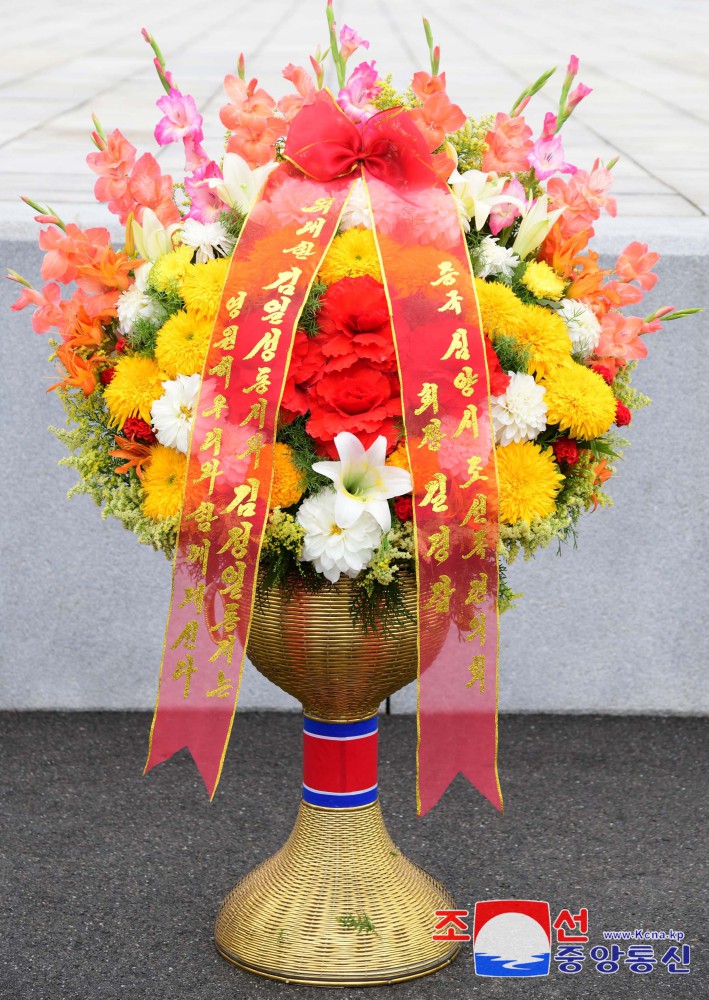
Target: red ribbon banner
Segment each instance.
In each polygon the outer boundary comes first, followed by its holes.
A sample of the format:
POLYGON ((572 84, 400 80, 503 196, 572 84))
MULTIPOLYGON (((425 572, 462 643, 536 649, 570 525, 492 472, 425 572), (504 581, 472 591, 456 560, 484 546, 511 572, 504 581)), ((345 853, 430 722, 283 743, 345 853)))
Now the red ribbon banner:
POLYGON ((497 773, 497 485, 486 358, 469 259, 455 201, 445 181, 438 176, 421 133, 402 108, 381 112, 359 127, 346 117, 328 92, 322 91, 291 122, 284 162, 272 173, 246 223, 234 253, 208 355, 191 444, 158 699, 146 769, 188 746, 212 795, 217 784, 236 706, 254 597, 259 553, 268 508, 277 417, 299 312, 334 234, 350 187, 361 175, 368 189, 397 354, 408 452, 413 481, 419 609, 440 618, 440 627, 419 632, 417 787, 419 814, 431 809, 459 771, 499 808, 503 806, 497 773))

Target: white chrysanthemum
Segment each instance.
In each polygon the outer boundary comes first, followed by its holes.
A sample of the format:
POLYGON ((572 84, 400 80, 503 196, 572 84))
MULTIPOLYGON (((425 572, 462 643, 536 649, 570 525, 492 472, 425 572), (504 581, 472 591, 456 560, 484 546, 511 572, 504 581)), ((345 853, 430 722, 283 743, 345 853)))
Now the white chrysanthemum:
POLYGON ((576 300, 563 298, 557 308, 557 312, 565 322, 572 345, 572 353, 577 356, 580 360, 584 360, 595 351, 601 337, 601 326, 593 311, 586 305, 576 300))
POLYGON ((349 527, 343 528, 338 525, 335 514, 337 494, 331 489, 324 489, 319 493, 305 500, 297 512, 296 519, 305 532, 301 561, 311 562, 317 572, 321 573, 332 583, 336 583, 342 573, 353 579, 368 565, 381 539, 382 529, 373 516, 364 510, 349 527))
POLYGON ((491 398, 491 415, 497 444, 504 446, 514 442, 522 442, 534 440, 547 426, 547 408, 544 399, 546 388, 537 384, 531 375, 510 372, 510 383, 505 393, 501 396, 491 398))
POLYGON ((187 376, 178 374, 176 380, 161 382, 165 393, 151 405, 151 421, 159 443, 187 454, 189 446, 190 435, 200 386, 201 378, 199 374, 187 376))
POLYGON ((363 182, 360 177, 353 185, 345 208, 341 216, 340 229, 345 230, 358 225, 368 229, 372 229, 372 220, 368 196, 363 182))
POLYGON ((117 310, 120 331, 123 336, 130 338, 135 328, 135 324, 140 317, 153 321, 161 319, 164 311, 158 302, 146 293, 148 275, 152 267, 152 262, 146 261, 135 270, 135 283, 118 297, 117 310))
POLYGON ((520 262, 519 257, 509 248, 501 246, 496 238, 492 236, 486 236, 481 242, 475 265, 475 276, 483 278, 490 276, 500 276, 504 279, 511 279, 516 268, 520 262))
POLYGON ((235 244, 235 240, 226 231, 220 221, 205 223, 190 218, 184 220, 183 227, 180 235, 181 243, 197 250, 196 263, 203 263, 218 256, 227 256, 235 244))

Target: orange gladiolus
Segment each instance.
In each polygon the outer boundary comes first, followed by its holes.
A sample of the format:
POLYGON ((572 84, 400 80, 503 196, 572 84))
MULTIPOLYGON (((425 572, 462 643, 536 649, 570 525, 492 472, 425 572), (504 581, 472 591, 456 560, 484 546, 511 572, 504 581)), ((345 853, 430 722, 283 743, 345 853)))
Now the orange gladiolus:
MULTIPOLYGON (((599 461, 594 470, 595 474, 594 486, 600 486, 612 477, 612 471, 608 467, 608 459, 604 458, 599 461)), ((599 501, 595 493, 592 495, 593 503, 593 511, 597 509, 599 501)))

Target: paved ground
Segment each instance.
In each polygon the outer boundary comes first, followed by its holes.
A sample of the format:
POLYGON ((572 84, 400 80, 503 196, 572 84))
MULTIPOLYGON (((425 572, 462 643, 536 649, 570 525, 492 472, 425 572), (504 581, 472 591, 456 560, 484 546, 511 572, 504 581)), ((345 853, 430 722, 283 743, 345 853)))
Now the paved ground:
POLYGON ((222 783, 211 806, 192 762, 184 755, 141 778, 149 723, 146 714, 0 714, 1 769, 0 874, 5 924, 0 935, 0 997, 4 1000, 223 1000, 235 998, 392 998, 396 1000, 494 998, 693 998, 706 997, 706 859, 707 725, 701 719, 508 716, 501 718, 502 774, 507 810, 502 816, 459 779, 424 820, 415 818, 413 770, 416 725, 412 718, 384 716, 381 729, 381 791, 385 818, 398 848, 446 882, 461 906, 471 909, 478 899, 525 898, 548 900, 555 913, 563 907, 588 906, 590 946, 601 943, 603 929, 683 930, 693 951, 690 975, 671 975, 658 966, 650 975, 634 975, 626 968, 605 977, 589 965, 575 977, 558 973, 525 982, 475 978, 469 944, 452 967, 414 983, 365 991, 290 987, 254 977, 227 964, 212 951, 212 924, 218 902, 235 880, 282 844, 292 825, 297 805, 300 771, 300 724, 293 715, 245 713, 238 717, 222 783))
MULTIPOLYGON (((706 59, 709 7, 698 0, 542 0, 532 5, 525 0, 479 5, 467 0, 452 0, 444 5, 406 0, 337 0, 338 22, 354 24, 372 43, 370 54, 403 85, 426 60, 419 15, 428 13, 443 48, 443 67, 448 73, 450 94, 473 113, 508 109, 522 87, 555 62, 562 69, 530 116, 537 123, 557 92, 570 52, 582 58, 580 79, 595 89, 564 130, 571 160, 588 167, 595 157, 622 156, 616 172, 620 209, 625 216, 672 221, 705 221, 709 208, 709 64, 706 59)), ((17 201, 18 194, 29 194, 84 222, 104 217, 92 200, 92 177, 82 162, 89 149, 90 112, 98 113, 106 128, 120 127, 142 149, 153 148, 154 100, 162 94, 139 30, 144 22, 158 39, 181 88, 194 94, 206 120, 208 148, 218 156, 223 131, 218 119, 223 74, 233 71, 238 51, 245 50, 248 70, 278 95, 285 85, 278 75, 286 62, 307 63, 307 54, 325 40, 322 0, 261 0, 253 4, 213 0, 204 9, 187 0, 123 0, 119 7, 66 0, 59 7, 46 0, 28 0, 3 12, 3 57, 0 69, 0 220, 6 231, 28 228, 28 210, 17 201)), ((171 148, 162 159, 179 166, 179 152, 171 148)))

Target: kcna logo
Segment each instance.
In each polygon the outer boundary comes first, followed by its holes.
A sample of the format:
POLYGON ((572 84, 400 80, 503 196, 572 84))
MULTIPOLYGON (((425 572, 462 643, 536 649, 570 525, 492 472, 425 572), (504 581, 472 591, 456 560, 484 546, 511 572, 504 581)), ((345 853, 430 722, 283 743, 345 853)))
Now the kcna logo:
POLYGON ((508 977, 535 977, 548 975, 550 970, 551 936, 550 911, 548 902, 528 900, 495 900, 475 903, 473 942, 474 951, 475 971, 478 976, 508 977))

